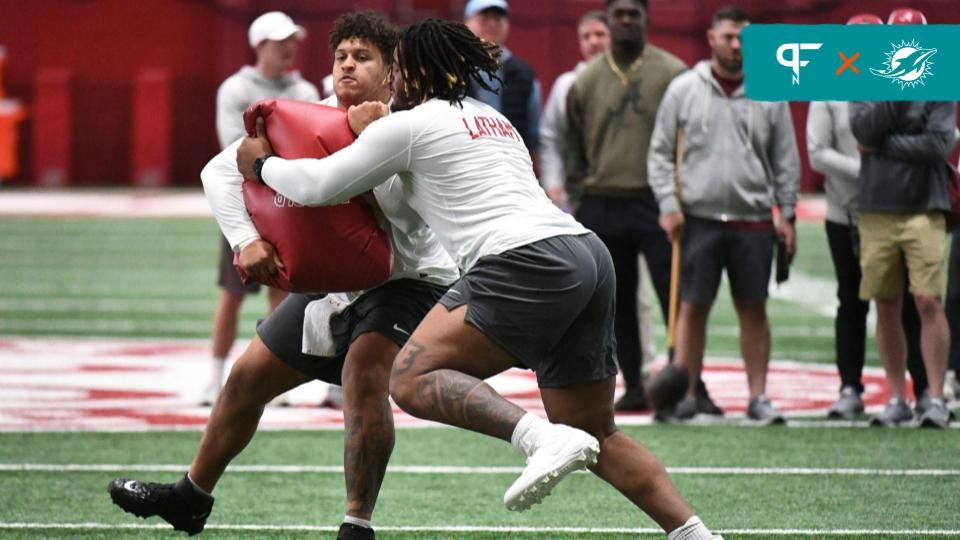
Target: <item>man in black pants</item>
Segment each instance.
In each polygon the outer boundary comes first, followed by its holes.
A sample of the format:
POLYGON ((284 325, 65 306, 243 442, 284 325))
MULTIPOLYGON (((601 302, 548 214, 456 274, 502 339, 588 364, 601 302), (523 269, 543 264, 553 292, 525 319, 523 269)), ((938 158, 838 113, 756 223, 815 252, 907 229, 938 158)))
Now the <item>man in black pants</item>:
POLYGON ((951 335, 957 337, 951 340, 948 360, 948 369, 953 371, 953 380, 949 382, 952 386, 955 401, 960 401, 960 235, 956 231, 952 233, 951 246, 948 267, 948 283, 945 304, 945 308, 951 335))
MULTIPOLYGON (((648 14, 646 0, 606 0, 611 36, 611 49, 590 61, 568 93, 568 122, 565 169, 571 191, 583 190, 576 218, 601 238, 613 258, 617 278, 615 327, 618 362, 627 390, 615 404, 617 411, 643 410, 649 408, 641 380, 642 359, 636 301, 638 282, 638 255, 643 254, 647 262, 653 285, 659 299, 664 320, 668 319, 670 281, 671 247, 664 232, 658 225, 659 209, 647 181, 647 153, 657 109, 668 84, 687 68, 680 59, 666 51, 646 42, 648 14)), ((723 414, 710 400, 701 381, 698 403, 701 413, 723 414)))

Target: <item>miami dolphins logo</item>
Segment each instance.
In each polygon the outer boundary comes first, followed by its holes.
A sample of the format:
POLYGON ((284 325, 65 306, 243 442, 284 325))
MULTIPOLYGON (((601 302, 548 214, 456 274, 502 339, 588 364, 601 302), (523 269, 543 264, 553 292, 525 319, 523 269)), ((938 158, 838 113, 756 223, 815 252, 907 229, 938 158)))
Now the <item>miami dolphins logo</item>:
POLYGON ((929 59, 938 51, 933 48, 928 49, 922 48, 914 39, 909 42, 902 41, 899 45, 891 44, 892 50, 885 54, 886 58, 884 69, 870 68, 870 72, 877 76, 889 79, 893 82, 899 84, 902 90, 908 87, 914 87, 924 84, 924 79, 933 74, 931 67, 935 64, 929 59))

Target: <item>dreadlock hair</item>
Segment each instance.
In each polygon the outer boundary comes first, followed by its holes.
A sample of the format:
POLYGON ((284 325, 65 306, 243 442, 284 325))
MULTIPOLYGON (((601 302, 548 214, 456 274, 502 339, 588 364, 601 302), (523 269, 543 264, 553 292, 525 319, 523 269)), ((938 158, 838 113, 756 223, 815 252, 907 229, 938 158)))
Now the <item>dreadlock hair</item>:
POLYGON ((468 93, 469 84, 471 79, 479 86, 491 92, 497 92, 481 74, 486 74, 490 80, 502 81, 496 74, 500 67, 501 49, 497 44, 477 38, 464 24, 434 18, 430 18, 412 25, 401 33, 398 48, 399 65, 405 84, 406 96, 413 106, 429 99, 436 98, 460 105, 468 93))
POLYGON ((393 51, 396 46, 399 34, 396 29, 383 14, 370 10, 358 10, 341 15, 336 19, 333 30, 330 35, 329 45, 331 53, 335 52, 339 45, 345 40, 355 39, 366 41, 376 46, 382 54, 385 65, 391 65, 393 60, 393 51))

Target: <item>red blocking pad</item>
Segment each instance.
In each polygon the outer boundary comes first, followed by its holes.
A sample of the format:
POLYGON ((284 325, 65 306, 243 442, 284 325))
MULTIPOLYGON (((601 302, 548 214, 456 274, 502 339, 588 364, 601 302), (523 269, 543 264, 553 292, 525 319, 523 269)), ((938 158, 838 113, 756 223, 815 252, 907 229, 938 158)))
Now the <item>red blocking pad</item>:
MULTIPOLYGON (((353 291, 373 287, 386 281, 392 271, 393 255, 388 233, 378 226, 373 209, 360 196, 340 205, 321 207, 304 207, 289 200, 262 183, 246 181, 243 188, 243 195, 248 211, 262 238, 274 246, 285 267, 263 284, 294 292, 332 292, 353 291)), ((306 102, 272 99, 255 102, 243 114, 246 131, 253 135, 257 116, 265 119, 267 135, 275 153, 286 158, 323 158, 352 143, 355 139, 344 111, 330 107, 306 102)), ((251 278, 238 266, 241 277, 246 283, 251 278)))

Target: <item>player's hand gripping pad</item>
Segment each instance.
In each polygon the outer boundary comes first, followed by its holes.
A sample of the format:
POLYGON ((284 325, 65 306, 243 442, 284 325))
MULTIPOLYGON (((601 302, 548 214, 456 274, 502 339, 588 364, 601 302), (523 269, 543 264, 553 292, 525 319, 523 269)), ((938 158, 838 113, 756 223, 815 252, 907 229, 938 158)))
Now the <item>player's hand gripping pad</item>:
MULTIPOLYGON (((332 292, 353 291, 373 287, 386 281, 392 271, 393 255, 388 233, 379 227, 373 209, 360 196, 340 205, 321 207, 299 206, 262 183, 246 181, 243 185, 243 195, 246 206, 262 238, 273 245, 285 267, 263 283, 270 286, 294 292, 332 292)), ((254 134, 256 117, 264 117, 268 136, 275 153, 284 158, 322 158, 352 143, 355 139, 345 112, 335 108, 306 102, 272 99, 257 101, 244 112, 244 124, 248 134, 254 134)), ((251 278, 238 266, 238 270, 245 283, 251 278)))

